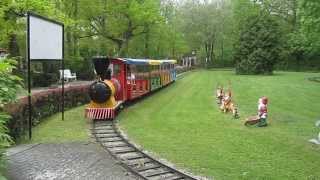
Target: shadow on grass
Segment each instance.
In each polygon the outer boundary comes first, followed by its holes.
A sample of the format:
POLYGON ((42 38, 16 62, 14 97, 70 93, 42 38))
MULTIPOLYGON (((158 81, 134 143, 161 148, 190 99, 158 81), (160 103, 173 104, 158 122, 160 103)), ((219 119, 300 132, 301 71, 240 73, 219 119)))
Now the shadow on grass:
POLYGON ((308 78, 308 80, 313 82, 320 83, 320 77, 310 77, 312 78, 308 78))
POLYGON ((236 74, 235 69, 233 68, 221 68, 223 69, 215 68, 210 68, 208 69, 203 69, 201 70, 212 71, 230 71, 234 72, 230 75, 248 76, 267 76, 265 77, 274 76, 282 76, 286 74, 284 72, 276 71, 271 74, 236 74))

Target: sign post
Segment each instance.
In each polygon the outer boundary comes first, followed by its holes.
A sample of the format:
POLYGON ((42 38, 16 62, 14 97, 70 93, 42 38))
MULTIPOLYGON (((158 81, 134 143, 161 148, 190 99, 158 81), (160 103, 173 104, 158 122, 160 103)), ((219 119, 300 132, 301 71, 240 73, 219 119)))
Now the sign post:
POLYGON ((27 15, 27 57, 28 79, 28 90, 29 124, 29 137, 31 140, 32 134, 32 109, 31 86, 31 61, 61 61, 62 75, 62 102, 61 106, 62 114, 62 120, 64 120, 64 24, 44 17, 30 12, 27 15))

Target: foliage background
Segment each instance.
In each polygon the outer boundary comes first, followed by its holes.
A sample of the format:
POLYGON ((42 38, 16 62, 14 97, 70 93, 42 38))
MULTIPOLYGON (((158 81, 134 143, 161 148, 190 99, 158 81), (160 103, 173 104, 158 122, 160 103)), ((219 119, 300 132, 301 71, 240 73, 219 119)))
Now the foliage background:
MULTIPOLYGON (((320 31, 318 27, 320 4, 315 0, 213 0, 185 0, 181 1, 171 0, 27 0, 1 0, 0 5, 0 48, 8 49, 10 56, 18 59, 17 73, 25 75, 25 21, 23 17, 27 11, 32 11, 44 16, 62 21, 65 25, 66 66, 79 75, 80 79, 93 79, 93 73, 90 58, 95 55, 103 55, 117 57, 145 58, 160 59, 168 58, 181 60, 182 57, 191 55, 192 50, 196 52, 201 65, 205 67, 235 67, 237 46, 239 47, 241 31, 247 24, 248 17, 258 16, 262 10, 280 24, 277 34, 281 48, 279 58, 273 60, 277 69, 301 71, 299 70, 319 70, 320 31)), ((42 63, 42 71, 48 70, 48 63, 42 63)), ((57 73, 59 66, 56 64, 54 69, 50 73, 57 73)))
POLYGON ((4 166, 4 148, 9 147, 13 142, 11 138, 8 134, 9 131, 7 126, 8 120, 12 117, 4 111, 4 108, 5 104, 14 102, 16 98, 16 93, 20 88, 21 83, 21 79, 15 75, 11 75, 14 68, 15 61, 11 59, 7 59, 0 62, 0 179, 1 177, 1 173, 5 167, 4 166))

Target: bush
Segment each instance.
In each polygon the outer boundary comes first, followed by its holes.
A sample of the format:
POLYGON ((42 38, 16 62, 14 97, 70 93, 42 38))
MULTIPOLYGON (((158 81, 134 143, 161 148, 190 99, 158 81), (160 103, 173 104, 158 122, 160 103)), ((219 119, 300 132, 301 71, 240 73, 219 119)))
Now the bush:
POLYGON ((239 44, 236 50, 235 56, 236 66, 236 74, 272 74, 274 67, 275 63, 279 60, 280 56, 280 52, 279 43, 280 36, 277 23, 275 21, 271 16, 267 14, 262 13, 258 16, 250 17, 247 19, 247 23, 241 31, 239 44))
MULTIPOLYGON (((33 94, 32 99, 32 116, 33 118, 32 125, 35 126, 40 123, 43 118, 51 115, 60 111, 61 111, 61 104, 62 100, 61 93, 61 87, 56 89, 50 89, 46 91, 33 94)), ((7 104, 4 109, 11 115, 11 119, 9 123, 10 135, 16 140, 23 136, 28 130, 28 119, 29 115, 28 108, 28 96, 20 98, 16 103, 7 104)), ((88 94, 89 84, 85 85, 81 85, 65 88, 65 110, 69 108, 81 105, 89 102, 89 98, 88 94)))
POLYGON ((5 104, 14 102, 16 98, 17 90, 19 90, 21 84, 21 80, 19 77, 12 75, 12 71, 15 67, 15 61, 7 59, 1 62, 0 63, 0 173, 4 167, 4 163, 3 158, 4 148, 9 147, 12 142, 12 138, 8 135, 8 131, 7 124, 10 117, 4 110, 4 106, 5 104))
POLYGON ((46 87, 50 86, 50 85, 55 83, 58 82, 58 75, 54 73, 32 73, 32 87, 46 87))

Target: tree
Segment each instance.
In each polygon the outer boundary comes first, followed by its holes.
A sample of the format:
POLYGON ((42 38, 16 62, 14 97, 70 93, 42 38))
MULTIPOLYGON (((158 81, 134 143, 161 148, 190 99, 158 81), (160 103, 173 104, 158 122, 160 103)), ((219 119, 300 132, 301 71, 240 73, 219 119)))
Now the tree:
POLYGON ((300 71, 301 66, 303 61, 307 55, 311 51, 310 46, 308 43, 307 36, 306 38, 305 34, 300 31, 296 31, 296 32, 290 34, 291 36, 288 41, 288 49, 290 53, 294 58, 294 59, 296 62, 296 71, 300 71))
POLYGON ((320 49, 320 23, 319 25, 320 19, 320 15, 319 13, 320 9, 320 5, 319 1, 315 0, 303 0, 301 4, 301 29, 303 33, 305 33, 308 40, 314 53, 318 53, 320 49))
POLYGON ((298 22, 298 8, 299 4, 298 0, 256 0, 257 3, 261 4, 262 8, 269 14, 274 16, 278 18, 284 22, 286 22, 285 26, 291 31, 293 31, 297 28, 298 22))
POLYGON ((225 52, 229 53, 232 48, 231 38, 228 38, 232 31, 232 22, 231 20, 232 16, 231 7, 231 2, 227 0, 207 1, 197 0, 187 0, 179 6, 179 19, 182 23, 181 24, 180 31, 183 32, 184 36, 187 41, 190 48, 189 49, 200 51, 200 55, 203 60, 203 64, 207 66, 217 63, 218 58, 223 59, 226 53, 225 52))
POLYGON ((275 63, 279 60, 279 55, 280 51, 279 46, 279 40, 280 36, 278 26, 274 19, 268 14, 263 12, 258 16, 250 17, 247 19, 248 23, 246 23, 240 34, 239 46, 238 46, 235 54, 236 62, 236 74, 272 74, 275 63))
POLYGON ((82 9, 82 12, 86 20, 87 26, 85 29, 88 30, 88 35, 104 38, 110 41, 116 45, 117 51, 120 56, 128 55, 129 42, 135 37, 140 35, 145 34, 149 31, 150 27, 160 22, 161 18, 159 11, 159 2, 150 0, 139 1, 137 0, 132 0, 128 1, 124 0, 117 0, 109 1, 105 0, 103 1, 86 1, 81 6, 91 7, 95 7, 92 9, 82 9))
MULTIPOLYGON (((10 57, 20 60, 17 62, 21 65, 17 67, 23 67, 24 62, 22 57, 25 57, 25 42, 25 27, 26 22, 24 18, 29 10, 30 11, 50 17, 61 17, 59 12, 54 12, 54 7, 50 0, 38 0, 20 1, 8 0, 0 1, 0 45, 8 49, 10 57)), ((18 71, 23 71, 22 69, 18 69, 18 71)))

